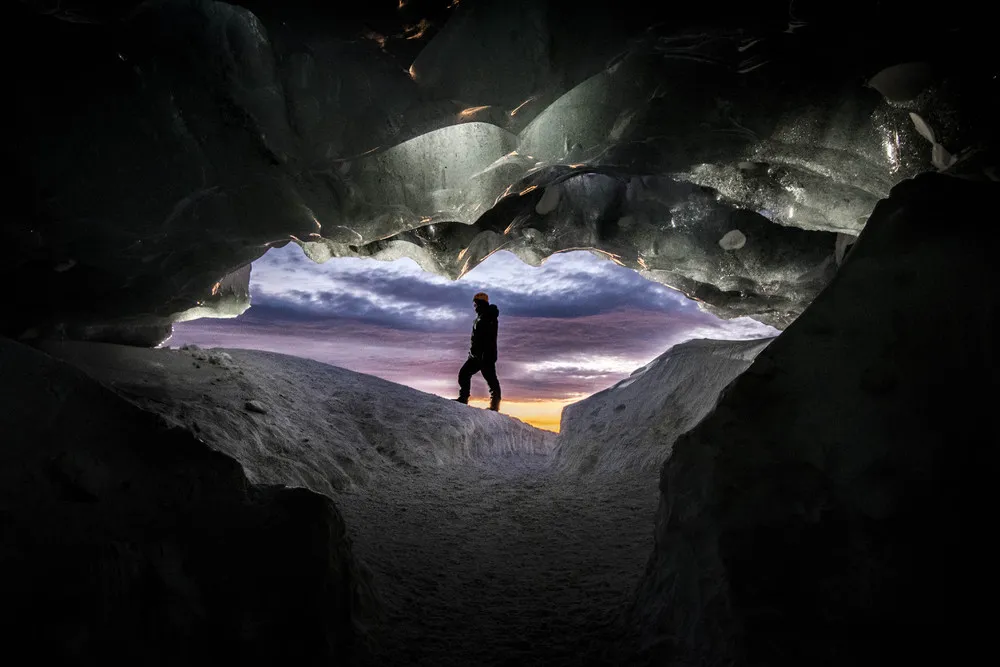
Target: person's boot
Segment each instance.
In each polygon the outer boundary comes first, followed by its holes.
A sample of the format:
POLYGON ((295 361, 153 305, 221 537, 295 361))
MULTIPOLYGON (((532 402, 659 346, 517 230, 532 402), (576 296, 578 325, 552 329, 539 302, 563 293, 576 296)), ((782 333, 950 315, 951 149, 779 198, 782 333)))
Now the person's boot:
POLYGON ((468 405, 468 397, 466 396, 460 396, 460 397, 451 400, 464 404, 468 405))
POLYGON ((499 411, 499 408, 501 400, 499 396, 495 397, 491 397, 489 408, 489 410, 494 411, 499 411))

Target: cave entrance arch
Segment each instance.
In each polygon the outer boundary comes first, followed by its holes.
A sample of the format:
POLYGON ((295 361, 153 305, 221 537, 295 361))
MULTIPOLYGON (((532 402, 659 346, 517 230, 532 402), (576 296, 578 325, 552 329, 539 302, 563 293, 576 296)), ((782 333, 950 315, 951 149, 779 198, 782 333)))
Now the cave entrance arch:
MULTIPOLYGON (((470 327, 475 316, 471 304, 473 294, 485 290, 501 311, 499 375, 505 392, 501 411, 544 429, 558 431, 562 408, 615 384, 675 344, 694 338, 744 339, 775 335, 777 330, 749 318, 720 319, 680 293, 608 259, 606 253, 579 249, 556 253, 533 267, 508 251, 497 251, 456 280, 426 272, 413 259, 334 258, 316 265, 293 243, 271 249, 241 275, 255 304, 247 310, 228 305, 229 319, 214 319, 208 310, 195 311, 176 324, 168 346, 253 348, 311 358, 446 397, 457 396, 456 375, 468 351, 470 327)), ((486 407, 485 382, 478 375, 473 378, 472 406, 486 407)), ((227 287, 222 281, 217 291, 222 298, 227 287)))

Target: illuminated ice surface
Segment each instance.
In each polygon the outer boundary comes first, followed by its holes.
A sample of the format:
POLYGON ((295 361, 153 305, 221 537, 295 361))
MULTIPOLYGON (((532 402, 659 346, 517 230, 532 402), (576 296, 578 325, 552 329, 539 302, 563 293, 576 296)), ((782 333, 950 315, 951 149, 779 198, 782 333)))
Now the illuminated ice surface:
POLYGON ((857 235, 875 204, 895 183, 922 170, 959 169, 972 134, 958 130, 964 109, 950 104, 949 89, 920 63, 874 70, 853 62, 850 39, 813 49, 806 31, 696 29, 688 24, 608 22, 598 13, 560 11, 546 3, 485 1, 444 4, 433 25, 416 22, 397 35, 377 34, 336 18, 335 8, 296 18, 291 10, 250 3, 258 12, 220 2, 149 2, 121 18, 129 39, 110 52, 77 20, 70 42, 38 22, 38 43, 65 43, 73 56, 19 63, 17 81, 48 81, 46 92, 20 86, 21 143, 46 159, 21 164, 30 215, 11 219, 47 221, 13 230, 17 254, 35 258, 19 267, 19 279, 49 295, 44 302, 26 295, 4 313, 3 331, 19 337, 46 336, 58 331, 77 338, 163 338, 170 322, 201 313, 232 314, 247 304, 214 286, 276 244, 296 242, 317 262, 340 256, 411 257, 429 272, 458 277, 502 247, 534 265, 556 252, 587 247, 689 295, 724 317, 748 315, 783 329, 829 281, 837 266, 837 243, 857 235))

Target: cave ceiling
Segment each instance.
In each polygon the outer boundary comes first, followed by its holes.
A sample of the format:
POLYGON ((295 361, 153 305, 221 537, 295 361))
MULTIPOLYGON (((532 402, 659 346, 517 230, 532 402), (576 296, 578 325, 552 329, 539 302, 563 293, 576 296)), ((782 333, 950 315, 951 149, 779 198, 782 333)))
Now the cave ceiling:
POLYGON ((23 338, 54 335, 153 344, 167 335, 170 322, 202 315, 232 316, 249 304, 247 265, 272 247, 295 242, 316 262, 338 257, 412 258, 427 270, 456 279, 501 249, 535 265, 556 252, 587 248, 687 294, 724 318, 746 315, 783 328, 824 288, 877 203, 896 183, 927 170, 960 170, 995 141, 996 64, 975 22, 957 6, 939 16, 923 16, 901 3, 702 3, 664 7, 635 2, 473 1, 340 3, 179 1, 61 2, 33 0, 6 10, 21 39, 5 41, 2 59, 12 113, 4 234, 15 255, 2 269, 17 287, 0 323, 3 334, 23 338))

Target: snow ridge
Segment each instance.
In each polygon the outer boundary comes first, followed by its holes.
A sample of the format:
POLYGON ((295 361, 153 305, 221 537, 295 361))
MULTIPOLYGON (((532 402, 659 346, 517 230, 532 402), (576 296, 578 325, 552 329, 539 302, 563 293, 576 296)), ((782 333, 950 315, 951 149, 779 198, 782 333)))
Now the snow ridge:
POLYGON ((237 349, 147 349, 106 344, 64 342, 50 345, 48 352, 71 361, 144 408, 162 415, 168 422, 193 431, 210 446, 238 459, 252 482, 308 488, 328 496, 364 485, 378 484, 406 469, 414 471, 489 458, 551 454, 555 435, 505 415, 471 407, 386 380, 303 358, 268 352, 237 349))
POLYGON ((743 341, 693 340, 675 346, 612 387, 564 408, 556 448, 557 465, 580 471, 630 469, 657 470, 670 453, 674 440, 695 425, 714 408, 723 389, 749 366, 758 353, 768 345, 773 337, 743 341))

